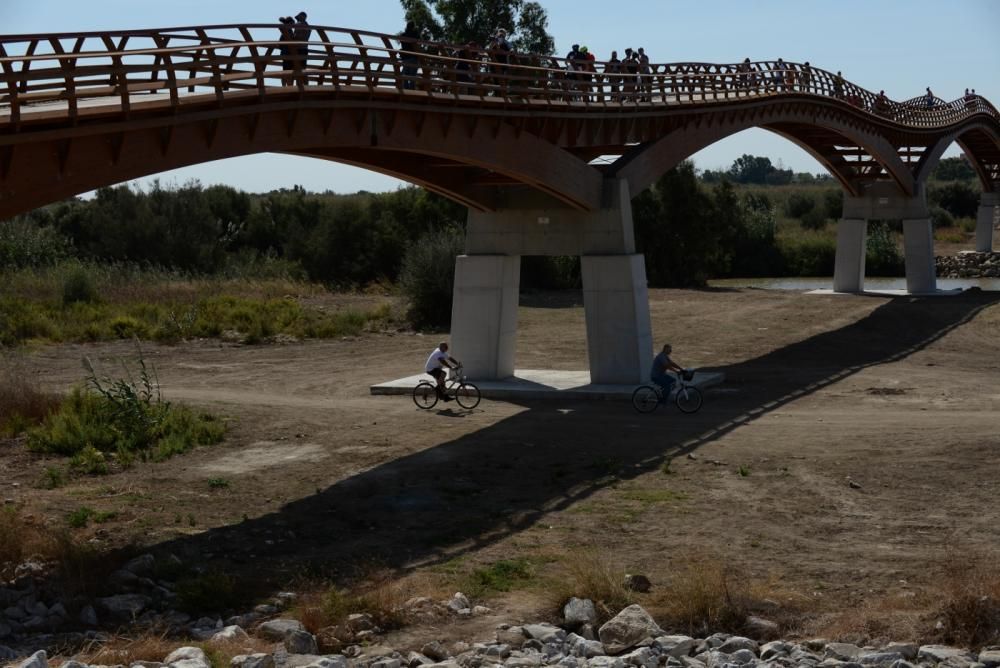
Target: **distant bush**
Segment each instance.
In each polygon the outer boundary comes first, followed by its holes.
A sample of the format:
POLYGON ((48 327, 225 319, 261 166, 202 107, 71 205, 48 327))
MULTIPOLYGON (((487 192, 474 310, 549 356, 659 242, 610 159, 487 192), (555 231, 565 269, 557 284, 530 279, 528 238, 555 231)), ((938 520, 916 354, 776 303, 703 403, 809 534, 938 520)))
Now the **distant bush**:
POLYGON ((897 243, 896 237, 888 223, 879 221, 873 221, 868 224, 866 248, 866 274, 873 276, 901 276, 904 272, 904 260, 897 243))
POLYGON ((98 293, 91 275, 83 265, 79 265, 68 273, 64 279, 62 299, 64 305, 79 303, 92 303, 98 301, 98 293))
POLYGON ((18 218, 0 224, 0 271, 53 265, 69 257, 74 253, 71 241, 52 227, 39 225, 26 218, 18 218))
POLYGON ((931 206, 929 211, 933 229, 944 228, 948 228, 954 226, 954 219, 948 211, 939 206, 931 206))
POLYGON ((455 258, 463 252, 464 240, 457 230, 445 229, 427 234, 410 247, 404 257, 400 280, 402 291, 409 300, 408 318, 415 327, 450 327, 455 265, 455 258))
POLYGON ((786 202, 785 207, 785 214, 792 218, 801 218, 814 209, 816 204, 815 200, 812 196, 801 193, 793 193, 786 202))
POLYGON ((973 217, 977 215, 980 197, 980 192, 970 184, 958 181, 941 184, 931 184, 928 188, 927 197, 929 204, 939 206, 955 217, 973 217))
POLYGON ((843 214, 843 209, 844 191, 838 187, 837 189, 826 192, 823 197, 823 206, 825 214, 828 219, 837 220, 841 218, 843 214))
POLYGON ((801 217, 801 224, 804 229, 811 230, 821 230, 827 225, 827 219, 823 212, 817 208, 812 208, 801 217))
POLYGON ((791 276, 829 276, 833 274, 835 264, 836 246, 835 238, 817 235, 804 235, 796 238, 784 238, 779 241, 779 247, 791 276))

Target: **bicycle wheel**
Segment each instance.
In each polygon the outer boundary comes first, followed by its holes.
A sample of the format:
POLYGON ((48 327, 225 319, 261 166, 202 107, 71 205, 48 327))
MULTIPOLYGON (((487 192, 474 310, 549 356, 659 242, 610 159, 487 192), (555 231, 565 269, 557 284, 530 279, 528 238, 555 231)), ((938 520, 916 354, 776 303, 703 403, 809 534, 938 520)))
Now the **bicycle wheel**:
POLYGON ((655 410, 659 402, 659 395, 654 387, 644 385, 639 387, 633 392, 632 399, 632 405, 639 413, 648 413, 655 410))
POLYGON ((438 397, 435 385, 427 381, 422 381, 415 386, 412 395, 414 403, 421 409, 428 410, 434 407, 438 401, 438 397))
POLYGON ((481 397, 481 393, 477 386, 471 383, 463 382, 456 388, 455 397, 459 405, 466 409, 473 409, 480 403, 481 397))
POLYGON ((676 404, 680 411, 688 414, 697 412, 701 408, 703 401, 701 392, 695 386, 685 386, 680 387, 677 391, 675 399, 676 404))

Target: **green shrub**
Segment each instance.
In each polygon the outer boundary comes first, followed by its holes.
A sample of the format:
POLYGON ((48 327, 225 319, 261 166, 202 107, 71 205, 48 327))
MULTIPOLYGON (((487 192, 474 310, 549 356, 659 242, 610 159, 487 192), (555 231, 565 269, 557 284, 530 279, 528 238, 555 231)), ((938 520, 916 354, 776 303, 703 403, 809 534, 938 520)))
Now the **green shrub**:
POLYGON ((461 235, 451 229, 427 234, 408 249, 403 261, 400 282, 403 293, 408 297, 410 305, 408 317, 415 327, 446 327, 450 325, 455 262, 455 257, 463 252, 463 240, 461 235))
POLYGON ((823 196, 824 213, 828 219, 839 220, 843 214, 843 207, 844 191, 840 188, 827 191, 823 196))
POLYGON ((836 246, 835 238, 817 235, 804 235, 800 237, 788 239, 782 238, 779 242, 779 248, 791 276, 832 276, 835 264, 836 246))
POLYGON ((804 229, 811 230, 822 230, 826 225, 827 219, 822 211, 817 208, 812 208, 801 217, 801 224, 804 229))
POLYGON ((965 233, 975 233, 977 226, 977 220, 974 218, 963 217, 955 220, 955 223, 960 230, 965 233))
POLYGON ((135 318, 128 316, 116 316, 109 321, 109 326, 115 338, 122 339, 131 339, 136 338, 143 339, 149 337, 149 328, 143 323, 135 318))
POLYGON ((174 406, 162 400, 155 374, 140 356, 138 380, 132 379, 130 371, 124 379, 98 378, 91 365, 88 383, 91 392, 77 387, 64 401, 58 410, 48 416, 40 426, 28 432, 28 449, 71 456, 70 467, 85 474, 103 474, 109 471, 109 456, 113 456, 119 466, 129 466, 136 457, 159 461, 201 445, 209 445, 222 441, 226 425, 212 415, 198 414, 183 406, 174 406))
POLYGON ((90 273, 81 265, 70 271, 64 280, 62 300, 65 305, 80 303, 93 303, 98 301, 98 293, 90 273))
POLYGON ((38 225, 28 219, 18 218, 0 224, 0 271, 8 269, 18 269, 53 265, 72 255, 72 243, 52 227, 38 225))
POLYGON ((932 224, 933 229, 953 227, 954 223, 954 217, 946 210, 939 206, 931 206, 929 211, 932 224))
POLYGON ((71 528, 82 528, 86 527, 90 520, 97 512, 88 507, 81 507, 73 511, 67 516, 67 522, 71 528))
POLYGON ((792 194, 786 202, 785 207, 786 215, 792 218, 801 218, 806 214, 815 208, 815 200, 812 196, 797 192, 792 194))
POLYGON ((866 274, 873 276, 900 276, 904 271, 904 261, 899 249, 895 236, 889 224, 883 221, 873 221, 869 223, 866 246, 866 274))
POLYGON ((176 588, 178 605, 181 610, 193 614, 205 612, 217 612, 238 607, 242 603, 246 602, 246 595, 242 594, 235 577, 231 574, 218 572, 212 572, 181 579, 177 584, 176 588))

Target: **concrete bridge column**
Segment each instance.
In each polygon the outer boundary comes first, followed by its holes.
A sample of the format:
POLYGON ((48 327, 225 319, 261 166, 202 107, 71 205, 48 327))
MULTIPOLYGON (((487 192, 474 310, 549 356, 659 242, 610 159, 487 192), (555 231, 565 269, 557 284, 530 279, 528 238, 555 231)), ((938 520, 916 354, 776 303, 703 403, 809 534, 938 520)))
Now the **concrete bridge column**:
POLYGON ((991 252, 993 249, 993 237, 995 216, 997 207, 1000 206, 1000 193, 983 193, 981 197, 980 205, 978 210, 975 243, 975 250, 979 252, 991 252))
POLYGON ((464 255, 456 258, 455 279, 452 307, 451 354, 464 363, 466 374, 475 379, 500 379, 513 376, 517 333, 517 311, 519 299, 520 256, 490 255, 464 255))
POLYGON ((837 242, 833 290, 837 292, 858 293, 863 292, 864 286, 867 232, 867 221, 863 219, 843 219, 838 222, 837 235, 837 242))
POLYGON ((607 179, 602 186, 602 208, 589 212, 568 208, 538 193, 512 191, 506 204, 493 212, 469 211, 466 235, 466 254, 457 259, 452 315, 452 346, 456 357, 463 361, 471 378, 496 379, 513 375, 521 255, 560 256, 581 255, 591 383, 637 383, 647 378, 652 359, 652 342, 644 257, 635 253, 629 186, 625 179, 607 179))
POLYGON ((936 268, 934 254, 933 226, 930 218, 903 220, 904 248, 904 256, 907 291, 911 293, 927 293, 936 291, 936 268))

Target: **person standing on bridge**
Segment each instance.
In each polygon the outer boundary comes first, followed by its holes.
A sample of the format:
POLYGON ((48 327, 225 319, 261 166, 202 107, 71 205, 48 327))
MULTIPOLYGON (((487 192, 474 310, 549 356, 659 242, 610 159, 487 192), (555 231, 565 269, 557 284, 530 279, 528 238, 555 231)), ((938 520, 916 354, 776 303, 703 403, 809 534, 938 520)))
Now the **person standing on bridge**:
POLYGON ((925 98, 926 106, 929 109, 935 106, 935 97, 930 88, 927 86, 925 98))
POLYGON ((291 57, 292 49, 288 42, 292 42, 295 20, 291 17, 279 17, 279 23, 281 24, 280 37, 282 43, 279 49, 280 54, 282 57, 282 68, 283 74, 281 78, 283 86, 293 85, 294 81, 290 74, 294 69, 295 65, 294 61, 291 57))
POLYGON ((417 52, 417 44, 420 38, 420 33, 414 21, 408 21, 404 31, 399 37, 402 65, 403 87, 404 90, 414 90, 416 86, 415 76, 416 78, 418 57, 417 52))
POLYGON ((621 60, 618 57, 618 51, 612 51, 610 59, 605 63, 603 72, 605 77, 608 82, 610 90, 610 97, 612 102, 620 102, 620 93, 619 95, 622 66, 621 60))
POLYGON ((307 13, 301 10, 295 17, 295 21, 292 32, 292 40, 301 43, 295 46, 295 66, 297 82, 303 87, 306 83, 306 79, 303 73, 308 65, 308 42, 310 38, 312 30, 307 21, 307 13))

